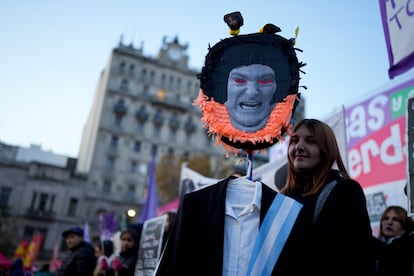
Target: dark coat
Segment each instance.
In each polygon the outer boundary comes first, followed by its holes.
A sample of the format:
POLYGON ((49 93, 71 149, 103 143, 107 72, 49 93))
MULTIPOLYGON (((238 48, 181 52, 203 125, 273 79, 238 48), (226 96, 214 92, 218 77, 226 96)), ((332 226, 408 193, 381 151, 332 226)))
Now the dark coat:
POLYGON ((372 275, 375 263, 371 251, 371 241, 372 233, 369 216, 366 206, 366 199, 362 188, 356 181, 349 179, 342 179, 334 172, 330 180, 337 179, 337 183, 328 196, 314 224, 312 222, 318 195, 314 195, 303 197, 299 194, 290 196, 303 203, 303 211, 306 218, 306 258, 302 264, 307 267, 307 275, 316 275, 320 276, 327 275, 350 275, 354 276, 365 275, 372 275))
POLYGON ((94 250, 93 246, 89 243, 83 241, 77 246, 72 249, 71 252, 63 262, 57 273, 58 276, 65 275, 63 276, 69 275, 67 276, 78 275, 88 275, 88 276, 92 275, 96 265, 96 258, 94 254, 94 250))
MULTIPOLYGON (((191 193, 185 195, 180 205, 174 225, 172 229, 165 249, 162 254, 158 269, 155 275, 159 276, 174 275, 180 275, 217 276, 222 275, 222 270, 224 234, 226 190, 230 177, 215 184, 191 193)), ((273 271, 274 275, 300 275, 303 266, 297 266, 298 258, 300 261, 303 250, 302 236, 304 236, 302 232, 300 213, 278 260, 273 271)), ((260 221, 262 222, 271 204, 277 193, 262 183, 262 194, 260 214, 260 221)))
POLYGON ((22 258, 18 258, 14 260, 11 267, 10 268, 9 276, 24 276, 25 274, 23 263, 23 259, 22 258))
POLYGON ((377 238, 373 238, 374 246, 374 251, 376 255, 377 266, 376 267, 376 274, 374 275, 381 276, 413 276, 414 254, 414 232, 404 234, 400 237, 396 238, 387 244, 377 238))
POLYGON ((134 276, 135 272, 135 267, 137 262, 138 254, 138 249, 136 248, 132 248, 134 249, 129 249, 124 252, 120 252, 119 256, 120 262, 121 260, 122 265, 121 269, 118 272, 118 276, 134 276))

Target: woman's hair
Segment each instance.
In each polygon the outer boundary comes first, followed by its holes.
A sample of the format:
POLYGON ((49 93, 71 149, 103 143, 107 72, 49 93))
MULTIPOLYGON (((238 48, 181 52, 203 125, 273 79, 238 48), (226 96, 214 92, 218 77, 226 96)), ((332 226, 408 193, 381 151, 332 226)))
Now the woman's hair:
MULTIPOLYGON (((318 193, 328 182, 328 173, 335 163, 342 177, 346 178, 350 178, 341 156, 335 135, 330 126, 323 122, 316 119, 304 119, 293 127, 292 132, 294 134, 299 127, 304 126, 311 134, 320 151, 320 162, 316 168, 312 171, 310 175, 303 175, 299 176, 299 173, 295 171, 292 161, 288 155, 288 167, 286 184, 285 185, 281 192, 283 193, 287 193, 291 192, 300 185, 299 181, 308 181, 309 186, 304 191, 304 195, 309 195, 318 193)), ((291 146, 293 140, 290 140, 289 147, 291 146)))
POLYGON ((380 226, 378 236, 379 239, 385 238, 382 226, 382 222, 388 214, 390 211, 394 211, 397 217, 397 221, 399 221, 403 228, 406 232, 410 232, 414 230, 414 222, 412 218, 408 216, 406 209, 402 207, 394 205, 390 206, 388 206, 383 212, 381 216, 380 222, 380 226))

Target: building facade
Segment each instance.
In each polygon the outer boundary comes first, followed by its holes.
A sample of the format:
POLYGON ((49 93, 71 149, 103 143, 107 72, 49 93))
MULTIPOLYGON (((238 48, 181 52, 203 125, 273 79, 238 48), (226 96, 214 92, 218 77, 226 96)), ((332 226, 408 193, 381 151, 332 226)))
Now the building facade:
POLYGON ((75 172, 76 166, 76 159, 66 157, 43 151, 38 146, 26 148, 8 145, 0 143, 0 228, 2 239, 1 247, 3 252, 10 254, 14 251, 17 244, 24 240, 29 242, 36 233, 44 233, 44 238, 39 256, 40 260, 50 260, 53 248, 62 244, 61 233, 66 229, 81 222, 80 211, 84 202, 84 195, 86 176, 75 172))
POLYGON ((207 134, 200 121, 201 115, 200 109, 192 104, 198 96, 199 90, 198 70, 189 69, 186 51, 188 45, 180 44, 177 37, 169 41, 165 38, 157 56, 153 59, 143 55, 143 50, 121 44, 112 51, 107 65, 99 79, 93 104, 85 126, 79 154, 77 171, 88 174, 86 194, 87 198, 84 211, 86 218, 92 222, 100 213, 111 211, 120 216, 129 209, 136 209, 138 218, 145 198, 148 175, 148 168, 153 154, 155 154, 157 162, 167 153, 188 158, 195 154, 210 156, 213 163, 225 159, 224 149, 215 146, 215 142, 207 134))

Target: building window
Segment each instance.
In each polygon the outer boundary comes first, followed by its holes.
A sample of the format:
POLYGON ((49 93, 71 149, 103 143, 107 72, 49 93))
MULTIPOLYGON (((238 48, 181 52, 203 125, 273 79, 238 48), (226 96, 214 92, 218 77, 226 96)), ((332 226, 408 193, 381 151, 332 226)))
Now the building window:
POLYGON ((150 72, 149 81, 151 83, 153 83, 155 79, 155 72, 153 71, 150 72))
POLYGON ((129 84, 128 80, 124 79, 121 80, 120 90, 126 92, 129 90, 129 84))
POLYGON ((37 192, 33 192, 32 197, 30 208, 30 209, 34 210, 37 197, 37 192))
POLYGON ((136 113, 136 119, 140 121, 146 121, 148 119, 149 115, 145 105, 142 105, 136 113))
POLYGON ((38 206, 37 210, 38 209, 40 211, 46 211, 46 208, 48 200, 48 194, 42 193, 41 192, 38 206))
POLYGON ((122 124, 122 117, 115 117, 115 123, 114 121, 115 126, 120 127, 122 124))
POLYGON ((111 138, 110 145, 111 149, 116 149, 118 147, 118 143, 119 139, 117 136, 112 136, 111 138))
POLYGON ((169 127, 170 127, 172 131, 176 131, 180 126, 180 122, 176 113, 174 112, 171 116, 169 120, 169 127))
POLYGON ((184 129, 186 133, 187 141, 190 141, 190 139, 192 135, 196 129, 195 123, 192 121, 192 117, 188 117, 188 118, 184 125, 184 129))
POLYGON ((145 122, 142 122, 138 121, 137 124, 137 132, 143 135, 145 134, 145 122))
POLYGON ((160 139, 161 135, 161 127, 159 125, 155 125, 153 129, 153 134, 155 137, 159 137, 160 139))
POLYGON ((144 94, 142 95, 148 95, 149 93, 149 86, 148 85, 144 85, 142 93, 144 94))
POLYGON ((134 152, 139 153, 141 150, 141 142, 137 141, 134 143, 134 152))
POLYGON ((173 88, 174 79, 173 76, 170 76, 169 81, 168 87, 171 88, 173 88))
POLYGON ((126 197, 131 200, 135 198, 135 186, 131 184, 132 185, 128 185, 127 189, 126 193, 127 191, 126 197))
POLYGON ((5 187, 1 187, 0 194, 0 208, 4 208, 8 207, 8 203, 11 195, 12 189, 13 188, 5 187))
POLYGON ((192 83, 193 82, 189 81, 187 83, 187 89, 188 91, 192 91, 192 83))
POLYGON ((55 195, 54 194, 42 193, 33 192, 30 206, 30 210, 34 211, 47 212, 52 212, 53 207, 55 199, 55 195))
POLYGON ((190 143, 192 139, 192 134, 188 134, 186 135, 185 136, 185 141, 188 143, 190 143))
POLYGON ((76 214, 76 212, 78 204, 78 199, 74 198, 71 198, 69 204, 67 215, 70 216, 74 217, 76 214))
POLYGON ((124 61, 123 60, 120 64, 120 65, 119 69, 120 73, 124 73, 125 71, 125 65, 126 65, 124 61))
POLYGON ((102 193, 106 194, 110 194, 111 190, 111 188, 112 184, 110 180, 104 180, 102 189, 102 193))
POLYGON ((157 145, 152 145, 151 150, 151 154, 156 155, 157 155, 158 149, 157 145))
POLYGON ((52 212, 53 207, 55 199, 55 195, 53 193, 50 198, 49 211, 52 212))
POLYGON ((180 126, 180 122, 176 113, 173 113, 169 120, 170 133, 169 138, 172 142, 175 142, 176 140, 177 135, 177 131, 180 126))
POLYGON ((142 69, 141 74, 141 79, 145 81, 147 76, 147 71, 144 67, 144 69, 142 69))
POLYGON ((165 88, 166 82, 166 75, 163 73, 161 76, 160 82, 160 86, 163 88, 165 88))
POLYGON ((169 138, 170 142, 176 142, 177 133, 176 130, 172 129, 171 129, 169 133, 169 138))
POLYGON ((193 121, 192 122, 192 117, 189 116, 186 121, 185 123, 185 127, 184 127, 186 132, 188 133, 190 132, 194 132, 195 130, 195 125, 193 121))
POLYGON ((129 76, 133 77, 134 75, 135 67, 132 63, 129 67, 129 76))
POLYGON ((177 90, 180 90, 181 88, 181 78, 178 78, 177 81, 177 90))
POLYGON ((106 166, 105 167, 107 171, 112 171, 114 170, 115 158, 111 157, 108 157, 106 162, 106 166))
POLYGON ((131 174, 135 174, 137 170, 137 163, 136 161, 132 161, 130 162, 130 166, 129 170, 131 174))
POLYGON ((127 108, 123 99, 119 99, 117 103, 115 105, 113 110, 115 117, 115 124, 116 126, 120 126, 122 121, 122 118, 126 115, 127 109, 127 108))
POLYGON ((164 120, 164 118, 162 110, 158 108, 155 113, 153 119, 153 123, 157 126, 161 126, 163 124, 164 120))

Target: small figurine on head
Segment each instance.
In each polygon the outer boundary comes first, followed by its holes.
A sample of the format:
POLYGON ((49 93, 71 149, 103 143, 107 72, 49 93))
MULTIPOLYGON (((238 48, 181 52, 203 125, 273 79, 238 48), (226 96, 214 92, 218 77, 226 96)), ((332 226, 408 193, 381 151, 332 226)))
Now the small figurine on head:
POLYGON ((228 32, 232 35, 238 35, 240 31, 240 28, 243 24, 243 18, 240 12, 231 12, 233 13, 226 14, 224 17, 224 21, 226 22, 230 29, 230 32, 228 32))
POLYGON ((263 149, 283 139, 284 134, 291 128, 291 119, 300 98, 298 91, 300 67, 306 65, 298 61, 294 46, 294 40, 285 38, 276 34, 281 29, 273 24, 266 24, 259 32, 245 35, 239 35, 239 29, 243 24, 243 19, 239 11, 224 16, 224 20, 230 28, 230 33, 234 36, 222 40, 209 49, 202 71, 198 76, 200 80, 200 93, 198 98, 195 102, 200 106, 202 113, 202 121, 210 134, 215 135, 217 143, 223 145, 227 151, 232 151, 237 155, 239 148, 249 152, 263 149))

